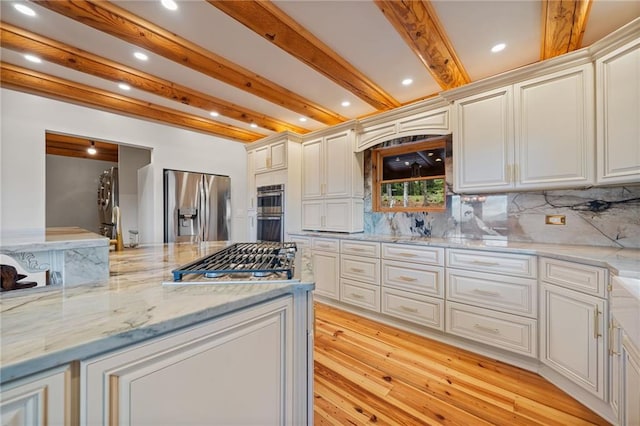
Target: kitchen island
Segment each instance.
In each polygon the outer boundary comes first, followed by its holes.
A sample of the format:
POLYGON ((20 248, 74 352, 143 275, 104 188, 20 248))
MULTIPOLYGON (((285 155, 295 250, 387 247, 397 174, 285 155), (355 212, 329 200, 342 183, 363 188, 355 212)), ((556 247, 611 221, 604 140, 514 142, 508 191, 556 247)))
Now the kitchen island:
MULTIPOLYGON (((46 385, 48 396, 38 403, 49 405, 61 402, 63 419, 80 419, 80 423, 150 421, 172 415, 186 421, 184 410, 190 410, 208 394, 207 403, 189 414, 199 423, 213 420, 232 421, 240 419, 257 420, 263 415, 279 424, 304 423, 308 414, 311 325, 312 311, 310 291, 313 287, 313 278, 304 251, 298 254, 303 260, 301 281, 251 284, 161 285, 171 279, 171 269, 221 249, 227 243, 203 243, 199 244, 149 245, 110 254, 110 278, 102 282, 54 289, 32 289, 7 293, 0 298, 1 340, 0 379, 3 389, 3 415, 32 409, 28 401, 12 405, 6 390, 18 389, 32 378, 37 389, 48 376, 61 377, 62 388, 55 392, 55 381, 46 385), (188 395, 175 394, 185 389, 193 389, 188 395), (269 388, 268 398, 259 391, 269 388), (239 374, 231 382, 229 374, 239 374), (264 401, 252 401, 260 395, 264 401)), ((48 407, 52 416, 60 407, 48 407)), ((15 392, 17 396, 29 394, 28 390, 15 392)))

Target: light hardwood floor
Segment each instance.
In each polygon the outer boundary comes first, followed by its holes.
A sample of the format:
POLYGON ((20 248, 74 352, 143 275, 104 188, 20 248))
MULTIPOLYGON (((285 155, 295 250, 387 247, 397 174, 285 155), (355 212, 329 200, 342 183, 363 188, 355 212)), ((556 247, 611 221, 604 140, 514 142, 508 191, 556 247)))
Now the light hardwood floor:
POLYGON ((398 425, 454 424, 461 425, 557 425, 609 424, 601 418, 538 375, 482 356, 366 319, 316 302, 314 419, 316 425, 359 425, 363 424, 398 425))

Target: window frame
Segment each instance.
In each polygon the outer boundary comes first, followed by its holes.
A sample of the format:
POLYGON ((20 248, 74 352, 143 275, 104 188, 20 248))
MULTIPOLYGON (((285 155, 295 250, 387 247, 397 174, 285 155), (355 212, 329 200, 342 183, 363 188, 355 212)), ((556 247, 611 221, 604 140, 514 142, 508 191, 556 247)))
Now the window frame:
POLYGON ((383 180, 383 168, 382 166, 384 157, 394 156, 426 150, 440 149, 444 149, 445 155, 442 162, 446 162, 446 151, 447 137, 438 137, 436 138, 429 138, 414 142, 387 147, 376 148, 372 150, 371 154, 372 168, 372 209, 376 212, 441 212, 446 211, 446 194, 447 190, 446 179, 446 164, 444 164, 445 174, 423 177, 401 179, 383 180), (387 184, 429 180, 435 180, 442 179, 444 187, 444 196, 443 203, 435 207, 407 207, 400 205, 396 207, 382 207, 381 202, 381 193, 383 185, 387 184))

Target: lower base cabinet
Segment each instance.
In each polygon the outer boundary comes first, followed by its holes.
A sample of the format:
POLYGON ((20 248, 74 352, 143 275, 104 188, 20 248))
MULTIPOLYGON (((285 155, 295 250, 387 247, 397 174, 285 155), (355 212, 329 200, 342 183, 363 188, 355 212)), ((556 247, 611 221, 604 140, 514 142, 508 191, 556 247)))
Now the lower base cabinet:
POLYGON ((626 425, 640 425, 640 351, 634 347, 630 340, 623 334, 621 358, 621 372, 622 376, 621 380, 622 390, 621 394, 622 398, 621 411, 621 424, 626 425))
POLYGON ((93 425, 212 424, 303 424, 306 420, 307 400, 300 377, 300 372, 293 369, 308 367, 294 364, 294 355, 299 350, 306 350, 306 340, 302 349, 294 347, 294 323, 292 298, 283 298, 175 333, 163 338, 153 339, 144 344, 81 363, 81 394, 86 396, 81 406, 81 424, 93 425))
POLYGON ((70 385, 70 366, 59 368, 30 377, 3 385, 0 401, 0 421, 2 426, 28 426, 63 425, 76 424, 77 417, 73 419, 70 385))
POLYGON ((605 385, 607 377, 606 372, 605 336, 606 328, 605 323, 608 313, 604 299, 543 282, 540 286, 541 293, 540 318, 540 358, 542 362, 601 399, 606 401, 605 385))

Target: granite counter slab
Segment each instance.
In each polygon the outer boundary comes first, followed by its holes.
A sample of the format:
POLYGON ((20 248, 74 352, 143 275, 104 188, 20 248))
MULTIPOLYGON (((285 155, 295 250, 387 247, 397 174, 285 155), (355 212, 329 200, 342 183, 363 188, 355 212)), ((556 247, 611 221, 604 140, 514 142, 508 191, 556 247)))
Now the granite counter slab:
POLYGON ((0 383, 80 359, 84 359, 203 321, 268 300, 297 292, 304 292, 313 288, 313 279, 308 262, 304 262, 301 282, 162 286, 162 282, 171 280, 171 269, 221 249, 226 243, 203 243, 203 244, 149 245, 110 254, 110 278, 104 282, 52 289, 22 290, 2 294, 0 298, 0 383))
POLYGON ((527 254, 549 257, 561 260, 578 262, 607 268, 616 275, 636 278, 640 278, 640 249, 634 249, 600 246, 531 243, 510 241, 494 239, 466 239, 454 238, 446 239, 442 238, 381 235, 360 233, 352 234, 321 232, 302 232, 290 234, 299 236, 383 242, 422 245, 449 248, 456 248, 527 254))

